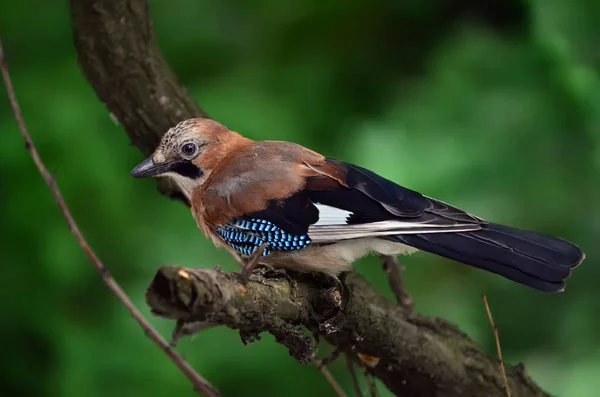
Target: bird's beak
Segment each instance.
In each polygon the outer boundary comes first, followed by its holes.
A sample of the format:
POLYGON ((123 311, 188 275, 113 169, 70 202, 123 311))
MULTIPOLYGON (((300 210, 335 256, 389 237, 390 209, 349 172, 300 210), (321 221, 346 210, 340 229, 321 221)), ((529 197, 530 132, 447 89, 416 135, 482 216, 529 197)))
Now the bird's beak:
POLYGON ((173 164, 170 162, 156 164, 151 157, 138 164, 131 172, 130 176, 134 178, 143 178, 155 176, 170 172, 173 164))

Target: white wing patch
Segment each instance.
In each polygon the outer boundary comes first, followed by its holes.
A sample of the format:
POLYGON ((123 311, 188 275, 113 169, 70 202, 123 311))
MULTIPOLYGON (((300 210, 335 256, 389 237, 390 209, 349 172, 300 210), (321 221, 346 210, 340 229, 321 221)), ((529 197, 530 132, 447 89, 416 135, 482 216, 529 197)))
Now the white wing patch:
POLYGON ((444 232, 462 232, 479 230, 482 225, 475 223, 455 223, 455 224, 427 222, 411 221, 405 221, 397 219, 364 223, 348 224, 348 218, 354 213, 331 206, 318 203, 314 203, 319 211, 319 220, 308 228, 308 234, 313 242, 337 242, 345 240, 405 234, 437 233, 444 232))
POLYGON ((383 221, 359 224, 343 225, 310 225, 308 232, 309 236, 313 242, 332 242, 336 241, 360 238, 392 235, 426 233, 455 232, 461 232, 479 230, 482 226, 478 224, 467 224, 443 225, 427 223, 407 222, 396 220, 383 221))
POLYGON ((347 225, 347 219, 353 214, 351 212, 334 207, 318 203, 314 203, 319 211, 319 220, 313 226, 341 225, 347 225))

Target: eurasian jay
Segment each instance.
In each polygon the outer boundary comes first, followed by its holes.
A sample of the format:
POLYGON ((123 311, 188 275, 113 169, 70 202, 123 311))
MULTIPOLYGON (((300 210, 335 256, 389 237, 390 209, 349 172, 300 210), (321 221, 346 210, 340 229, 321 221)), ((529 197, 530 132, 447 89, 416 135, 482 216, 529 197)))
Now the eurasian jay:
POLYGON ((131 176, 137 178, 166 176, 176 179, 191 203, 191 211, 201 231, 216 244, 247 259, 255 252, 261 264, 307 272, 314 271, 334 275, 350 270, 354 261, 372 252, 387 255, 404 254, 422 250, 500 275, 521 284, 546 292, 561 292, 573 268, 583 261, 585 255, 576 245, 564 240, 489 222, 445 203, 401 186, 359 166, 328 158, 297 144, 279 141, 252 141, 210 119, 189 119, 168 130, 153 155, 133 169, 131 176))

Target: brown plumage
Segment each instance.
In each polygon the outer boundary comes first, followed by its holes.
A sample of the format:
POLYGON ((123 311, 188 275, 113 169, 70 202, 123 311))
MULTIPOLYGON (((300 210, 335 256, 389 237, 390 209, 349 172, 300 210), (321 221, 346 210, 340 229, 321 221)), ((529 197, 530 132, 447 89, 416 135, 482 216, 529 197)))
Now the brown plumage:
POLYGON ((314 172, 306 166, 305 162, 316 164, 324 162, 324 158, 313 152, 296 145, 283 142, 256 142, 247 140, 242 148, 230 152, 218 163, 205 182, 192 193, 191 199, 192 213, 199 227, 207 237, 211 238, 215 244, 230 249, 229 245, 216 235, 214 229, 215 225, 223 225, 245 214, 264 210, 271 199, 285 199, 305 186, 305 177, 314 172))
POLYGON ((190 119, 180 123, 165 134, 154 154, 131 171, 133 177, 166 176, 176 179, 191 203, 193 215, 201 231, 217 245, 247 257, 260 246, 266 247, 259 262, 302 271, 316 271, 334 274, 351 269, 355 260, 371 252, 389 255, 414 252, 421 249, 491 272, 540 290, 553 292, 562 291, 565 280, 585 256, 576 245, 563 240, 487 222, 464 211, 396 184, 364 168, 328 158, 297 144, 277 141, 252 141, 214 121, 206 119, 190 119))
POLYGON ((223 159, 210 175, 205 183, 192 194, 192 206, 203 221, 209 224, 224 224, 231 220, 248 213, 255 212, 265 209, 269 200, 286 198, 305 187, 307 177, 317 175, 315 168, 326 162, 324 157, 299 145, 287 142, 263 141, 265 142, 252 142, 239 151, 232 152, 223 159))

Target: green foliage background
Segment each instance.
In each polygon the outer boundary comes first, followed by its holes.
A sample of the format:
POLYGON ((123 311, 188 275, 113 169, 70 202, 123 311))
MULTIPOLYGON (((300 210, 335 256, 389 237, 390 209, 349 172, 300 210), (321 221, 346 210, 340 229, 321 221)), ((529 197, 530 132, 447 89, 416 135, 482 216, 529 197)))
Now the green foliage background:
MULTIPOLYGON (((597 396, 600 389, 600 300, 598 289, 600 154, 600 2, 579 0, 509 0, 499 1, 437 0, 367 1, 265 0, 259 1, 151 0, 154 24, 163 53, 193 96, 211 116, 251 138, 292 140, 332 156, 365 166, 404 185, 456 205, 488 219, 563 237, 577 242, 588 254, 587 262, 575 272, 564 295, 544 295, 497 277, 423 253, 401 260, 408 268, 405 276, 419 312, 441 316, 456 323, 491 354, 495 354, 493 336, 479 295, 487 293, 499 328, 506 360, 525 363, 535 380, 555 395, 574 397, 597 396)), ((0 228, 1 272, 0 339, 2 343, 0 393, 4 396, 193 396, 187 381, 145 336, 104 286, 69 233, 56 206, 24 149, 5 96, 0 94, 0 228)), ((129 179, 129 171, 142 157, 114 123, 77 68, 66 2, 35 0, 18 2, 1 0, 0 29, 25 117, 44 160, 57 174, 59 186, 92 245, 145 314, 144 289, 160 264, 236 268, 228 256, 203 239, 187 209, 156 194, 154 182, 129 179)), ((218 328, 182 342, 179 349, 194 366, 228 396, 326 396, 334 394, 313 366, 300 366, 269 337, 245 348, 234 331, 218 328)), ((386 280, 375 258, 362 260, 356 268, 389 296, 386 280)), ((351 385, 341 361, 330 367, 348 391, 351 385)), ((152 321, 167 336, 173 324, 153 317, 152 321)))

